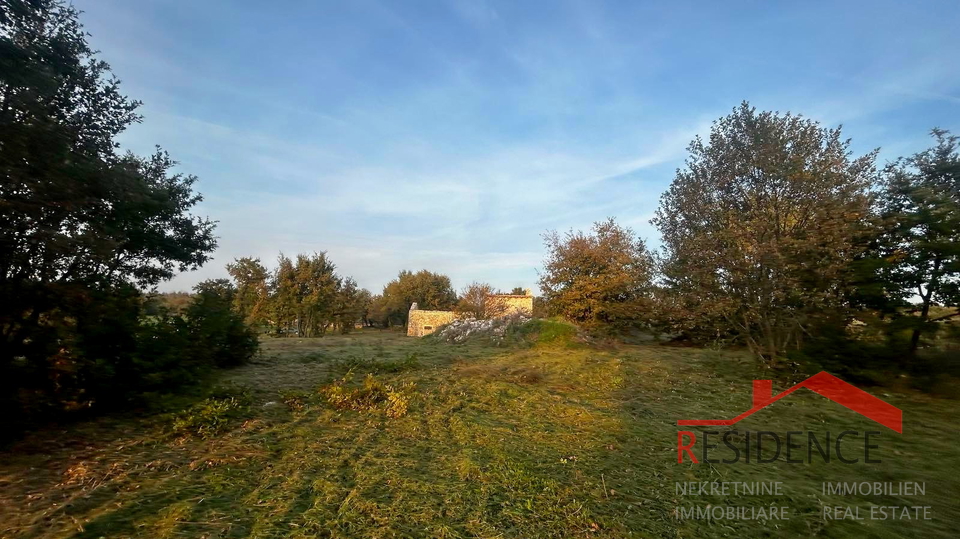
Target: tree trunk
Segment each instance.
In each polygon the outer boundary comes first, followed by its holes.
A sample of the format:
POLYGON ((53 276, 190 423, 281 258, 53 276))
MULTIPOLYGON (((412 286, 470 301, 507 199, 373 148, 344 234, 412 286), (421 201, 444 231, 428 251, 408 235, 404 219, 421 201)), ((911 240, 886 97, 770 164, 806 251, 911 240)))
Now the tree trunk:
POLYGON ((921 334, 929 317, 930 296, 928 293, 928 296, 924 297, 920 317, 920 322, 918 326, 914 328, 911 338, 908 354, 911 358, 915 357, 918 347, 921 334))

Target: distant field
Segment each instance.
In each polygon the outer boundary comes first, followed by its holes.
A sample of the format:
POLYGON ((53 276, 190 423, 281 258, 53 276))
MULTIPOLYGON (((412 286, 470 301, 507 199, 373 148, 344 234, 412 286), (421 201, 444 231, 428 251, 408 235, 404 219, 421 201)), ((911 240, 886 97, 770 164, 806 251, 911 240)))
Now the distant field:
POLYGON ((884 431, 872 456, 884 464, 787 464, 783 458, 771 464, 676 464, 677 419, 728 418, 750 407, 751 379, 763 377, 748 358, 737 353, 652 345, 596 347, 559 340, 498 347, 477 342, 460 345, 408 338, 393 332, 367 330, 354 335, 307 339, 266 339, 261 359, 225 374, 222 382, 247 387, 250 405, 231 414, 221 434, 206 438, 171 434, 172 417, 157 416, 142 420, 105 418, 60 431, 44 430, 0 455, 0 537, 692 537, 785 536, 862 537, 956 537, 960 514, 955 498, 960 489, 960 449, 954 439, 960 403, 921 395, 875 392, 904 411, 904 434, 898 435, 804 389, 737 425, 742 430, 884 431), (356 388, 372 370, 374 381, 405 390, 407 411, 390 418, 385 403, 371 405, 368 411, 337 409, 316 391, 350 371, 355 374, 344 390, 356 388), (678 520, 677 507, 705 505, 790 506, 791 518, 785 521, 678 520), (867 513, 870 505, 930 505, 932 521, 823 521, 822 506, 857 506, 867 513), (784 481, 784 495, 679 497, 675 492, 675 481, 784 481), (822 481, 924 482, 926 496, 824 496, 822 481))

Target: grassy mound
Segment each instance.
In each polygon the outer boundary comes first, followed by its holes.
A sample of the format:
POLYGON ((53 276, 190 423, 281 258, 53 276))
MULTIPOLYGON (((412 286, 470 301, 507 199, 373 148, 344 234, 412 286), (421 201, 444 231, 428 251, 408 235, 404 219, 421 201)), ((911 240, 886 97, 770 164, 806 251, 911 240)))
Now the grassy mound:
POLYGON ((507 333, 513 340, 532 344, 562 346, 569 346, 577 344, 578 329, 573 325, 563 321, 552 319, 533 319, 526 323, 513 328, 507 333))

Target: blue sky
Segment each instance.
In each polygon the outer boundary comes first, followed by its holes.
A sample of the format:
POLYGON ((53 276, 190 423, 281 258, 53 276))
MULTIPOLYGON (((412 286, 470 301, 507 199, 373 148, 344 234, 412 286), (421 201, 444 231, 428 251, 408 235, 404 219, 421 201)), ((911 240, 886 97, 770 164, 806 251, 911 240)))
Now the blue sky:
POLYGON ((159 144, 181 162, 180 170, 197 175, 205 200, 197 211, 218 221, 219 248, 207 266, 162 285, 161 290, 184 290, 202 279, 225 276, 223 265, 238 256, 258 256, 270 267, 278 254, 326 250, 342 272, 376 293, 401 269, 428 269, 449 274, 457 288, 477 279, 502 288, 534 286, 543 253, 541 234, 550 229, 585 228, 609 215, 630 226, 655 247, 658 233, 648 222, 692 138, 745 99, 761 109, 796 112, 832 127, 842 123, 857 155, 880 146, 882 162, 926 147, 931 126, 960 131, 960 6, 955 2, 823 2, 369 1, 75 0, 93 44, 122 80, 125 93, 143 101, 144 122, 122 135, 122 146, 144 154, 159 144))

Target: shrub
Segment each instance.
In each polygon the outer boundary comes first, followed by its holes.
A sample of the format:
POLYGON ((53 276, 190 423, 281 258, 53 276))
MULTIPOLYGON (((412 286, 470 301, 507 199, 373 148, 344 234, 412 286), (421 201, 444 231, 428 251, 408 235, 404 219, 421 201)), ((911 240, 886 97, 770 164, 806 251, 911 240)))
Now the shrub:
POLYGON ((33 341, 38 344, 29 354, 15 359, 4 374, 12 390, 0 395, 0 411, 13 419, 9 434, 41 420, 81 411, 90 412, 125 406, 149 396, 180 391, 201 381, 214 368, 242 364, 256 352, 259 344, 256 336, 229 307, 231 290, 217 281, 199 286, 198 293, 182 314, 175 313, 153 298, 145 298, 133 287, 107 287, 87 291, 70 298, 69 307, 43 319, 44 335, 33 341))
POLYGON ((174 416, 172 423, 172 430, 174 434, 183 436, 190 435, 207 438, 220 434, 234 420, 244 415, 249 409, 251 398, 245 390, 228 389, 219 391, 174 416))
POLYGON ((259 343, 256 334, 232 308, 235 292, 233 287, 227 280, 213 280, 199 284, 195 289, 197 293, 186 312, 191 338, 194 343, 193 353, 203 363, 218 367, 228 367, 243 364, 253 356, 258 349, 259 343))
POLYGON ((351 389, 348 385, 353 377, 349 375, 331 384, 321 387, 319 391, 327 403, 340 410, 352 410, 360 412, 372 412, 381 409, 388 417, 395 418, 404 416, 407 412, 410 401, 415 394, 415 386, 411 381, 396 387, 385 383, 375 378, 372 374, 368 374, 360 387, 351 389))
POLYGON ((386 386, 386 402, 384 411, 387 416, 393 418, 398 418, 406 415, 411 398, 415 394, 413 382, 408 382, 395 389, 391 386, 386 386))
POLYGON ((280 397, 282 402, 292 411, 301 411, 305 408, 309 398, 309 393, 299 390, 287 390, 280 393, 280 397))
POLYGON ((789 352, 787 357, 803 372, 811 374, 824 370, 858 384, 906 387, 947 396, 957 395, 950 387, 952 381, 960 378, 960 355, 950 348, 953 341, 947 341, 939 347, 922 348, 916 356, 910 357, 908 338, 902 338, 895 321, 884 326, 880 335, 869 325, 857 331, 851 331, 836 323, 817 326, 799 350, 789 352))
POLYGON ((596 222, 590 232, 569 232, 563 236, 554 231, 544 235, 547 254, 539 284, 552 315, 561 316, 595 332, 617 333, 646 325, 646 314, 649 310, 649 293, 654 266, 652 257, 644 243, 631 229, 618 224, 612 218, 602 222, 596 222))

